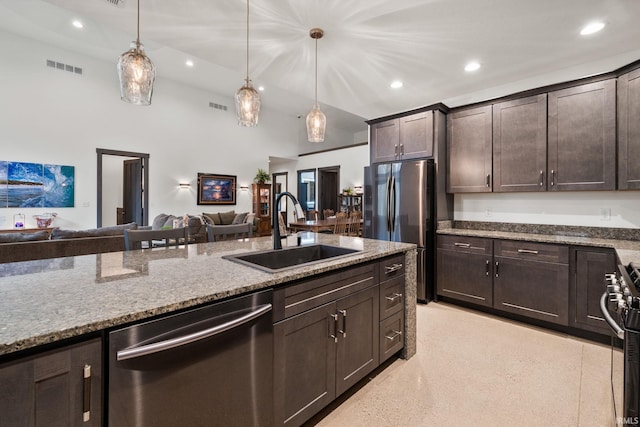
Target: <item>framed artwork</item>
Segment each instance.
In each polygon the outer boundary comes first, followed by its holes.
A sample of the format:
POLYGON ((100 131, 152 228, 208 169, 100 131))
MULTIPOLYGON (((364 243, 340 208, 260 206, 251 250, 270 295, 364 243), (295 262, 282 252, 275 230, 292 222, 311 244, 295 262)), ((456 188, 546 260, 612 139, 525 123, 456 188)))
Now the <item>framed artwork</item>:
POLYGON ((225 175, 198 173, 198 196, 197 205, 236 205, 236 175, 225 175))
POLYGON ((75 207, 75 168, 71 166, 34 163, 6 161, 0 161, 0 207, 75 207))

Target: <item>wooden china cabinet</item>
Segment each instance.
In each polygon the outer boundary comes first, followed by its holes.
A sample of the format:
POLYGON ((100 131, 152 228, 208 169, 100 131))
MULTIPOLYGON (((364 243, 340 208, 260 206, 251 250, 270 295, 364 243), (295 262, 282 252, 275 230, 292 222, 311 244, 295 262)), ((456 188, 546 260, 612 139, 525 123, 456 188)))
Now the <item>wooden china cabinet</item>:
POLYGON ((271 235, 271 184, 252 184, 252 194, 253 212, 255 213, 256 225, 256 236, 266 236, 271 235))

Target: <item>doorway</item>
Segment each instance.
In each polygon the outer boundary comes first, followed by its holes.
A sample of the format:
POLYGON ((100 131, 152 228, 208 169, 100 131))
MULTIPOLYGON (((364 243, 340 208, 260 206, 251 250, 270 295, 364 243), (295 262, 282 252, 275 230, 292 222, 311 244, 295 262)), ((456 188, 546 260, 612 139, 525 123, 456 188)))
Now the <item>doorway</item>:
POLYGON ((337 213, 338 209, 338 195, 340 191, 339 184, 340 186, 340 166, 334 166, 330 167, 318 168, 319 188, 319 195, 318 202, 319 206, 318 210, 321 212, 326 209, 330 209, 337 213))
POLYGON ((148 210, 149 154, 123 151, 102 149, 98 148, 97 153, 97 217, 96 221, 97 227, 102 227, 104 222, 110 225, 114 222, 135 222, 139 225, 148 225, 148 210), (105 203, 103 190, 114 191, 110 188, 105 188, 103 181, 105 173, 105 164, 113 164, 114 157, 117 158, 126 158, 122 163, 122 206, 116 206, 119 204, 113 202, 105 203), (109 209, 109 218, 105 217, 103 208, 109 209), (116 221, 110 220, 112 213, 116 221))

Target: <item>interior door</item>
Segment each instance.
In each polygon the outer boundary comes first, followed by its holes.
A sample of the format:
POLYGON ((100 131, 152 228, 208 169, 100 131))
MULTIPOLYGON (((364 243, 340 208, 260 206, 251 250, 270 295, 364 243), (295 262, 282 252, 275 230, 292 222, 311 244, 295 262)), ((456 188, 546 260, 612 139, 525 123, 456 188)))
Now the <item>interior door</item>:
POLYGON ((137 159, 127 160, 123 161, 123 193, 124 223, 135 222, 141 226, 143 223, 143 199, 142 195, 143 181, 143 170, 142 159, 138 158, 137 159))

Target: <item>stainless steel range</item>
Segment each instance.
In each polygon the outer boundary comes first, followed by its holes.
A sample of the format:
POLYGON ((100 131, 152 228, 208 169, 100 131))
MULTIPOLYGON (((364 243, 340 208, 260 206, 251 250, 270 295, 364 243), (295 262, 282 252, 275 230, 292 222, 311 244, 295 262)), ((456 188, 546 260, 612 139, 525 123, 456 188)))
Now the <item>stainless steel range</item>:
POLYGON ((606 275, 607 290, 602 296, 600 302, 601 311, 607 322, 617 337, 623 340, 624 372, 622 379, 616 377, 614 370, 614 362, 612 358, 612 388, 614 395, 615 426, 640 425, 640 272, 638 266, 631 263, 627 266, 619 265, 616 273, 606 275), (615 402, 620 400, 616 394, 616 383, 622 380, 622 387, 623 393, 621 405, 615 407, 615 402))

